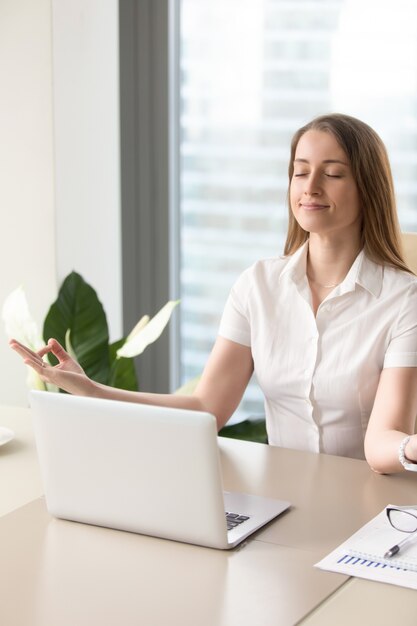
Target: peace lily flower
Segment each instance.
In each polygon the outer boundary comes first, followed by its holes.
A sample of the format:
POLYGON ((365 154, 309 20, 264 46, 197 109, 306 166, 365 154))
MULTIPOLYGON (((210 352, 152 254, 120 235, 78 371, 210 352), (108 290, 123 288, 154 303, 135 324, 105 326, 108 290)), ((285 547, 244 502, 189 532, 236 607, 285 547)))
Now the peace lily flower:
MULTIPOLYGON (((34 351, 39 351, 45 344, 41 336, 35 321, 30 313, 25 294, 23 288, 20 286, 11 293, 5 300, 2 311, 2 316, 5 326, 6 333, 9 339, 13 338, 17 340, 34 351)), ((43 382, 38 375, 32 368, 28 368, 28 372, 27 383, 29 388, 41 390, 56 388, 43 382)))
POLYGON ((168 301, 156 315, 152 319, 147 315, 142 317, 128 336, 122 347, 117 350, 117 358, 123 357, 128 358, 137 356, 143 353, 147 346, 154 342, 159 338, 170 319, 173 309, 178 305, 179 300, 175 301, 168 301))

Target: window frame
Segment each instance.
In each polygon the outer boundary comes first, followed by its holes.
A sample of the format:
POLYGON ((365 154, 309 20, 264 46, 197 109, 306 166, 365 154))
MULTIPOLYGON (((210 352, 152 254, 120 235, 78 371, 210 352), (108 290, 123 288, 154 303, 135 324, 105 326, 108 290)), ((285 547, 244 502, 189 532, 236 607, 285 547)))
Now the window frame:
MULTIPOLYGON (((125 333, 129 332, 143 314, 153 315, 170 299, 179 299, 179 179, 178 80, 179 2, 175 0, 124 0, 119 2, 120 99, 121 192, 122 258, 123 324, 125 333)), ((179 309, 174 314, 168 328, 154 345, 148 347, 144 358, 139 357, 136 363, 140 390, 163 393, 171 392, 179 386, 179 309)))

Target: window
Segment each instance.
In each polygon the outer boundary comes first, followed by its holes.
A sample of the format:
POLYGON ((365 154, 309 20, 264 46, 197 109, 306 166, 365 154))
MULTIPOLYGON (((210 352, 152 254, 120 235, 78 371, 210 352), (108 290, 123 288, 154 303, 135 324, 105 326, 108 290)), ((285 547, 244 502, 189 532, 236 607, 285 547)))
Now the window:
MULTIPOLYGON (((377 130, 388 147, 395 180, 402 230, 417 230, 417 6, 412 0, 380 1, 376 3, 348 0, 181 0, 180 5, 179 41, 180 153, 180 287, 181 309, 180 338, 180 366, 182 383, 200 374, 213 344, 225 300, 234 281, 241 271, 257 259, 282 254, 287 222, 286 194, 289 144, 294 131, 314 116, 331 111, 344 112, 362 118, 377 130)), ((263 413, 261 394, 255 384, 251 384, 240 408, 240 416, 263 413)))

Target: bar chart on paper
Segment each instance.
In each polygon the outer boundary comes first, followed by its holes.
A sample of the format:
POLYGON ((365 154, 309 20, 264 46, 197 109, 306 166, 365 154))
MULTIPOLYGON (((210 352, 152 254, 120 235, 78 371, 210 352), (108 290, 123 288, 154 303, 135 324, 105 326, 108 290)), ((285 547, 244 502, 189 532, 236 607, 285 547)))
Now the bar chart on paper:
POLYGON ((417 572, 400 568, 400 567, 366 559, 354 556, 339 548, 327 556, 321 561, 315 565, 320 569, 344 574, 350 576, 402 586, 417 590, 417 572))
POLYGON ((404 568, 401 568, 395 565, 389 565, 389 564, 360 557, 350 554, 345 554, 337 560, 337 564, 345 565, 349 565, 351 567, 357 566, 356 569, 360 570, 365 568, 374 569, 374 570, 378 568, 383 569, 392 569, 397 570, 408 571, 404 568))
POLYGON ((416 547, 410 548, 399 558, 384 558, 385 551, 400 540, 398 533, 387 524, 386 515, 384 510, 359 530, 346 541, 315 565, 318 568, 361 578, 393 584, 410 588, 417 589, 417 568, 416 547))

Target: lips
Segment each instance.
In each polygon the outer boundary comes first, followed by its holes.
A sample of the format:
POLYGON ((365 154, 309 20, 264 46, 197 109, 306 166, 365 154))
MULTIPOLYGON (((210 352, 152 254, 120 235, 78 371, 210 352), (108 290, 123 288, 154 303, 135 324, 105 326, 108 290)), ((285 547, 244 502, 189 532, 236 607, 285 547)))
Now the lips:
POLYGON ((310 211, 316 211, 325 209, 329 208, 329 205, 320 204, 312 203, 300 203, 299 206, 305 210, 310 211))

